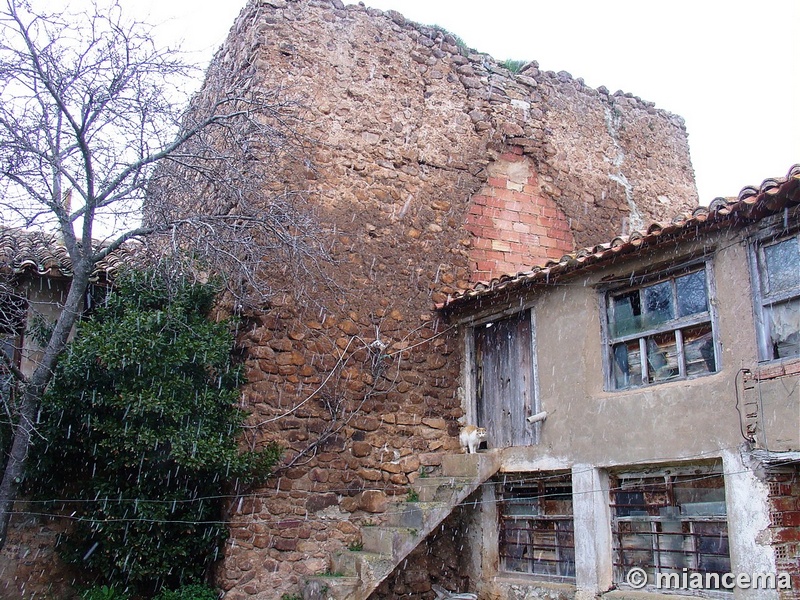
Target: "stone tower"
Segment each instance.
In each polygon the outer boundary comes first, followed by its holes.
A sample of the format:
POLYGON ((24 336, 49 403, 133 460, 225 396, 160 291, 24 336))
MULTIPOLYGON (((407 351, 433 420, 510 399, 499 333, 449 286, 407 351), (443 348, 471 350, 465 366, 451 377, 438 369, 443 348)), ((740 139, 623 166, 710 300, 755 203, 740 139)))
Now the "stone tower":
MULTIPOLYGON (((212 101, 220 86, 213 73, 237 74, 257 88, 277 90, 297 103, 297 131, 306 142, 306 156, 289 159, 278 168, 286 188, 299 189, 331 233, 331 250, 337 262, 328 272, 334 287, 318 286, 313 303, 302 305, 288 296, 276 299, 269 310, 244 316, 248 331, 242 337, 248 376, 243 401, 251 412, 255 441, 278 440, 286 449, 286 464, 265 487, 233 506, 231 535, 218 574, 228 599, 271 598, 298 593, 312 575, 336 570, 332 557, 363 544, 365 527, 383 524, 416 479, 439 469, 444 456, 459 449, 455 436, 463 410, 459 391, 463 354, 458 329, 441 323, 433 306, 453 292, 506 273, 514 273, 696 206, 697 198, 683 120, 629 94, 589 88, 566 73, 541 72, 534 62, 513 74, 486 55, 464 48, 455 35, 406 21, 402 15, 329 0, 252 0, 238 17, 196 101, 212 101)), ((379 588, 376 597, 390 597, 393 592, 431 593, 429 579, 393 576, 393 584, 379 588)), ((429 565, 415 570, 413 562, 430 560, 427 550, 406 564, 405 573, 440 571, 440 582, 466 574, 429 565)), ((458 563, 451 544, 445 564, 458 563)), ((424 543, 446 554, 448 545, 424 543)))

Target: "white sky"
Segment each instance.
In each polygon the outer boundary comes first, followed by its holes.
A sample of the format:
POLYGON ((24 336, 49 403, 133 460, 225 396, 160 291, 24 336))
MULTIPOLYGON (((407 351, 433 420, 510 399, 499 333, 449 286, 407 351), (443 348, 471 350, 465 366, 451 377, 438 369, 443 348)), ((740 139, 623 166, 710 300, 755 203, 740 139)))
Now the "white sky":
MULTIPOLYGON (((785 176, 791 164, 800 163, 800 36, 800 0, 494 0, 487 2, 464 0, 369 0, 366 5, 386 10, 392 9, 417 22, 439 25, 461 37, 471 47, 500 59, 537 60, 543 70, 566 71, 593 87, 604 85, 612 92, 619 89, 656 103, 658 107, 680 115, 685 118, 701 203, 706 204, 717 196, 734 196, 746 185, 759 185, 765 178, 785 176)), ((200 51, 209 58, 225 37, 246 0, 121 0, 124 7, 161 24, 162 44, 183 40, 184 49, 200 51)))

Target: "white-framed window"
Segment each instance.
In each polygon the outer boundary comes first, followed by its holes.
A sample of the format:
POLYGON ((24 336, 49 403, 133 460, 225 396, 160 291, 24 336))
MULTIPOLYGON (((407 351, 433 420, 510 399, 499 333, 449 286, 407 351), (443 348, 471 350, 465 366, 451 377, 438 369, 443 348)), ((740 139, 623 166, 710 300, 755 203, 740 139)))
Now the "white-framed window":
POLYGON ((571 581, 575 579, 575 559, 573 505, 571 475, 567 473, 543 473, 536 476, 508 475, 499 484, 499 552, 502 571, 510 573, 521 573, 541 576, 549 579, 571 581))
POLYGON ((632 277, 628 280, 634 285, 607 290, 603 296, 606 389, 620 390, 715 373, 719 368, 719 355, 712 298, 711 265, 709 261, 692 264, 654 276, 632 277))
POLYGON ((617 583, 624 583, 626 574, 633 568, 643 569, 648 575, 648 581, 658 581, 658 577, 688 571, 703 574, 702 580, 710 583, 712 589, 724 590, 718 577, 731 571, 724 480, 720 465, 697 465, 613 473, 610 478, 611 494, 614 578, 617 583))
POLYGON ((761 360, 773 360, 800 356, 800 233, 796 232, 791 235, 775 238, 759 239, 754 245, 753 276, 756 319, 759 339, 759 352, 761 360))

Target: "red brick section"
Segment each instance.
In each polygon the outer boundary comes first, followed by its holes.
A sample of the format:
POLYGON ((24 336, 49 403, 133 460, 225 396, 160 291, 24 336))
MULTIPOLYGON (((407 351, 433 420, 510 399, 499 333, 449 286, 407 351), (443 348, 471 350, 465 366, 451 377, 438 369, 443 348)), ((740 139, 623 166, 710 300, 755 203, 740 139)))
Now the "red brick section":
POLYGON ((506 273, 517 273, 545 263, 549 259, 557 259, 574 250, 575 243, 568 219, 553 200, 541 192, 537 176, 529 158, 523 156, 521 147, 512 147, 489 166, 489 176, 486 183, 472 199, 464 226, 473 236, 470 254, 471 278, 473 282, 486 281, 506 273))
POLYGON ((781 362, 780 364, 760 367, 752 374, 751 379, 760 380, 766 380, 773 379, 785 376, 800 375, 800 360, 781 362))
POLYGON ((767 477, 770 493, 770 526, 776 559, 777 572, 790 574, 792 581, 792 590, 781 590, 780 595, 781 600, 800 600, 800 467, 795 467, 793 472, 769 473, 767 477))

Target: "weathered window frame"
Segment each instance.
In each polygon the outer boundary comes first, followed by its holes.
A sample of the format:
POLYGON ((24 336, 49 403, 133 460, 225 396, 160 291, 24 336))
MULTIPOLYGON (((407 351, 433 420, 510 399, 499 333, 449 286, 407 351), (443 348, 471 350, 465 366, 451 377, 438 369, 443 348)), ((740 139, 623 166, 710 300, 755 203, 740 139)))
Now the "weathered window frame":
MULTIPOLYGON (((648 575, 648 581, 656 582, 658 572, 665 576, 687 572, 700 573, 705 582, 707 573, 721 575, 731 571, 731 563, 724 476, 719 463, 615 472, 610 474, 614 581, 624 586, 626 574, 634 567, 644 569, 648 575), (702 495, 704 490, 710 491, 709 496, 718 496, 716 501, 685 502, 679 496, 702 495), (699 485, 717 482, 717 486, 699 485)), ((708 588, 717 591, 726 591, 723 585, 708 588)))
POLYGON ((605 389, 609 391, 619 391, 639 388, 714 374, 720 370, 721 351, 718 331, 713 263, 710 257, 681 262, 677 265, 656 272, 630 276, 626 285, 605 285, 600 288, 600 301, 605 389), (680 304, 677 294, 677 280, 704 271, 707 310, 664 320, 654 326, 625 334, 619 334, 612 331, 616 323, 613 299, 669 282, 673 304, 676 308, 680 304), (619 385, 615 373, 615 347, 625 343, 629 344, 638 340, 640 356, 647 356, 649 360, 640 361, 640 374, 638 383, 629 382, 625 385, 619 385), (710 330, 705 335, 709 335, 710 346, 706 345, 713 354, 702 358, 707 364, 713 360, 713 368, 693 373, 689 372, 689 366, 699 362, 696 356, 693 360, 686 356, 683 335, 684 331, 706 327, 710 330), (650 358, 654 354, 666 355, 653 339, 670 333, 674 335, 675 354, 673 358, 677 372, 664 377, 650 376, 654 370, 650 358))
POLYGON ((772 342, 772 329, 769 313, 773 306, 800 303, 800 283, 776 291, 770 289, 768 263, 766 256, 766 249, 787 243, 795 242, 800 250, 800 227, 788 228, 788 214, 781 225, 771 220, 764 229, 750 239, 749 249, 754 312, 757 334, 757 341, 760 361, 770 361, 800 358, 800 349, 780 357, 777 343, 772 342))
POLYGON ((570 473, 553 472, 530 475, 507 475, 497 483, 499 531, 498 542, 498 551, 501 572, 516 575, 528 575, 551 581, 575 582, 575 553, 572 484, 570 473))

